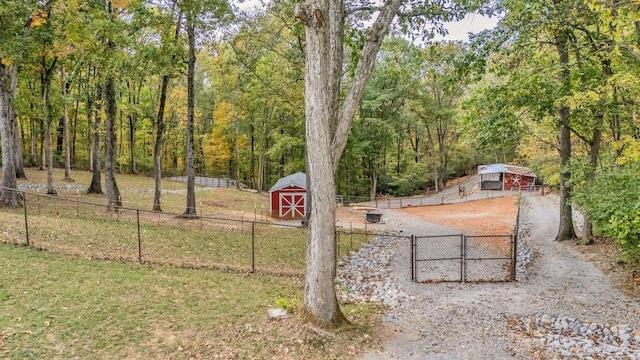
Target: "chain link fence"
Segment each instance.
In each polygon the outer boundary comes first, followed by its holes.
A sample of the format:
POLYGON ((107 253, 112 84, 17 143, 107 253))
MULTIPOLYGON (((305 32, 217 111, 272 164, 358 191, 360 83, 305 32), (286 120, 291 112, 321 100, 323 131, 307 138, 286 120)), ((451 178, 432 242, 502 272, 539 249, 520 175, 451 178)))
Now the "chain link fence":
MULTIPOLYGON (((193 268, 206 268, 237 272, 256 272, 300 277, 305 274, 308 228, 299 226, 279 225, 265 222, 228 219, 207 216, 187 217, 177 214, 114 207, 71 199, 32 193, 16 190, 23 206, 18 208, 1 208, 0 219, 4 225, 0 233, 0 241, 4 243, 29 246, 47 251, 85 258, 156 264, 193 268)), ((457 281, 507 281, 515 279, 517 240, 516 236, 471 236, 461 235, 416 237, 406 233, 389 231, 375 232, 358 229, 348 229, 337 227, 336 232, 336 261, 354 255, 356 251, 381 251, 380 266, 399 261, 408 265, 396 266, 407 271, 401 278, 422 282, 457 281)))
MULTIPOLYGON (((17 191, 23 206, 18 208, 1 208, 0 219, 4 225, 0 235, 0 242, 17 245, 25 245, 51 252, 93 259, 159 264, 191 268, 207 268, 238 272, 257 272, 281 275, 304 276, 308 229, 300 226, 280 225, 256 221, 237 220, 203 216, 188 218, 178 214, 112 207, 78 200, 32 193, 17 191)), ((370 233, 350 233, 336 231, 336 257, 340 258, 359 247, 374 236, 370 233)))
POLYGON ((517 238, 513 235, 492 235, 472 236, 461 234, 453 235, 427 236, 413 237, 412 242, 412 257, 411 261, 412 279, 417 282, 478 282, 482 281, 491 282, 514 281, 517 257, 516 248, 517 238))

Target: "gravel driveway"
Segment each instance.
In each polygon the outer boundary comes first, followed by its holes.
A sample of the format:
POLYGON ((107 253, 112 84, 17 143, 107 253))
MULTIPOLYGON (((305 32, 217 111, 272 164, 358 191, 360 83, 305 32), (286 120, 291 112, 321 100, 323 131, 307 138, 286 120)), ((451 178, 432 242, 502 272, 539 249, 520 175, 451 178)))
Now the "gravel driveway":
MULTIPOLYGON (((521 212, 521 241, 527 243, 536 252, 536 259, 530 264, 527 277, 511 283, 462 284, 458 283, 418 284, 410 281, 407 271, 409 252, 401 242, 389 248, 395 252, 387 264, 387 281, 394 285, 388 287, 402 294, 397 304, 388 308, 383 318, 384 349, 369 352, 363 358, 368 360, 385 359, 530 359, 566 358, 627 359, 640 358, 640 307, 636 299, 630 298, 612 285, 609 278, 583 255, 576 250, 573 242, 553 242, 557 232, 559 205, 554 197, 523 197, 521 212)), ((391 209, 384 213, 392 223, 396 218, 398 229, 406 233, 421 234, 451 233, 452 229, 405 217, 398 218, 391 209)))

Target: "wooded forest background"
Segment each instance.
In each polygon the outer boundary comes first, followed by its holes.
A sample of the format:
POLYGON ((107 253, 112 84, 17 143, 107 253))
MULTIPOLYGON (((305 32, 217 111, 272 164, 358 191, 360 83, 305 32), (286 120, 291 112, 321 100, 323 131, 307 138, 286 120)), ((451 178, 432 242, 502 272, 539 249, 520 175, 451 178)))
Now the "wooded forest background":
MULTIPOLYGON (((23 166, 65 167, 68 180, 72 170, 106 171, 107 180, 118 172, 162 177, 187 173, 190 158, 196 175, 233 178, 258 191, 266 191, 281 177, 305 169, 306 154, 304 104, 304 30, 295 18, 291 1, 275 0, 258 12, 242 13, 224 1, 201 0, 169 1, 131 0, 92 1, 92 0, 0 2, 0 85, 3 143, 9 138, 17 177, 24 176, 23 166), (188 152, 191 130, 194 154, 188 152)), ((592 223, 597 234, 617 239, 632 260, 640 256, 640 123, 638 117, 640 46, 640 5, 634 1, 544 1, 505 0, 479 6, 481 12, 502 16, 498 27, 470 37, 470 42, 431 42, 428 35, 443 31, 441 26, 425 23, 420 41, 413 41, 400 20, 390 38, 385 41, 362 100, 336 174, 337 194, 372 198, 379 194, 407 196, 442 187, 447 179, 467 173, 478 164, 500 162, 530 166, 547 185, 569 189, 563 203, 577 205, 587 217, 586 240, 591 238, 592 223)), ((356 6, 347 14, 354 20, 345 35, 349 62, 344 64, 343 82, 348 86, 364 42, 364 33, 359 24, 356 6)))

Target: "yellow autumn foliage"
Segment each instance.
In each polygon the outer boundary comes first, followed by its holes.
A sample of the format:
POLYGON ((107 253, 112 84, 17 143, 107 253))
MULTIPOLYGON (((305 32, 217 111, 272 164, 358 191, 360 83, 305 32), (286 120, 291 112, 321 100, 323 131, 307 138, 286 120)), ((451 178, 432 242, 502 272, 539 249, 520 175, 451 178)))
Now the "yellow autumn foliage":
POLYGON ((635 163, 640 162, 640 140, 634 138, 630 136, 624 136, 621 140, 613 143, 614 148, 617 150, 621 150, 621 156, 617 159, 616 163, 619 165, 623 165, 631 163, 635 163))
POLYGON ((47 15, 44 11, 40 10, 36 10, 32 15, 32 18, 31 27, 34 28, 41 26, 46 23, 46 19, 47 15))
POLYGON ((112 0, 112 7, 118 9, 124 9, 128 8, 129 4, 130 4, 131 0, 112 0))

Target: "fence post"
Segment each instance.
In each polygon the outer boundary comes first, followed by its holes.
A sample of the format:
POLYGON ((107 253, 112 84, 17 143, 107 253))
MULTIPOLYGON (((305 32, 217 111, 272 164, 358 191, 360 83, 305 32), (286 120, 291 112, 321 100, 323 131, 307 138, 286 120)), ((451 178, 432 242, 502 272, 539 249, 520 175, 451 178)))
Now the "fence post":
POLYGON ((26 241, 26 245, 29 246, 30 246, 29 230, 28 226, 27 207, 27 201, 26 192, 24 192, 23 195, 24 215, 25 221, 26 241))
POLYGON ((200 218, 200 230, 203 230, 203 209, 202 202, 201 202, 200 206, 201 211, 200 218))
POLYGON ((350 251, 353 251, 353 224, 354 223, 350 222, 350 251))
POLYGON ((333 276, 335 279, 335 277, 337 273, 337 264, 339 256, 338 252, 339 250, 339 233, 338 228, 334 227, 335 238, 334 249, 334 255, 335 259, 334 264, 334 269, 333 276))
POLYGON ((415 258, 416 236, 412 234, 410 240, 410 247, 411 255, 410 253, 411 265, 410 263, 411 269, 411 279, 414 283, 416 281, 415 266, 416 263, 415 258))
POLYGON ((252 222, 252 237, 251 235, 252 243, 251 249, 252 263, 252 268, 251 272, 254 273, 255 271, 255 222, 256 221, 252 222))
POLYGON ((512 267, 511 271, 512 271, 511 275, 512 281, 517 281, 517 237, 518 239, 517 233, 513 235, 512 236, 512 267))
POLYGON ((141 241, 140 222, 139 214, 139 210, 136 210, 137 225, 137 229, 138 247, 138 253, 139 263, 142 263, 142 256, 141 241))
POLYGON ((463 234, 461 234, 461 269, 460 282, 464 283, 465 281, 466 283, 466 252, 467 240, 467 236, 463 234))

